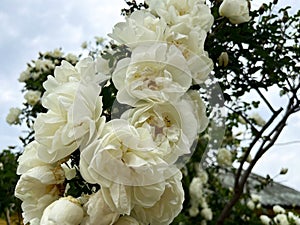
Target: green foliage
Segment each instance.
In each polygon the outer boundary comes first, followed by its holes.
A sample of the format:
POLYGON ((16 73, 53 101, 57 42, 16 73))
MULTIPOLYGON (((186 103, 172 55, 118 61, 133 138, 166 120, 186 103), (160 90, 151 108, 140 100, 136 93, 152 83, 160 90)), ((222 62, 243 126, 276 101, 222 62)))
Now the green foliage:
POLYGON ((0 215, 6 215, 6 210, 8 210, 12 212, 20 211, 20 200, 14 197, 14 189, 19 177, 16 173, 17 165, 17 161, 18 155, 12 152, 13 147, 12 149, 3 150, 0 154, 0 194, 1 192, 0 199, 0 215))

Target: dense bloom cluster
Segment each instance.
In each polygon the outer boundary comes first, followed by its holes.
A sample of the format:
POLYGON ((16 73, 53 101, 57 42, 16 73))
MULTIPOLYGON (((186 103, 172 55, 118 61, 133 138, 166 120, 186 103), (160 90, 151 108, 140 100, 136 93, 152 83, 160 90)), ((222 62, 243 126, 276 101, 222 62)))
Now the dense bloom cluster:
POLYGON ((292 212, 287 212, 284 208, 279 205, 274 205, 273 207, 273 211, 275 215, 272 217, 270 217, 266 215, 261 215, 260 218, 262 224, 267 225, 271 224, 278 225, 288 225, 292 224, 299 225, 300 223, 300 217, 292 212))
MULTIPOLYGON (((34 123, 35 140, 28 145, 19 160, 18 172, 20 179, 16 187, 15 194, 22 202, 24 223, 37 224, 68 224, 99 225, 170 224, 181 211, 184 198, 184 193, 181 181, 182 177, 180 169, 185 159, 193 153, 194 143, 200 133, 208 127, 205 105, 197 91, 191 89, 192 84, 200 84, 204 82, 212 70, 213 64, 204 48, 204 40, 214 21, 208 6, 201 0, 185 0, 180 2, 173 0, 146 0, 150 8, 137 10, 126 17, 126 21, 116 24, 110 37, 116 41, 128 47, 130 54, 116 62, 116 66, 106 67, 103 57, 95 60, 90 57, 77 61, 75 57, 69 56, 57 67, 50 59, 62 57, 61 51, 45 52, 46 60, 36 60, 35 67, 39 72, 54 68, 54 75, 49 75, 43 84, 44 90, 41 102, 46 111, 38 115, 34 123), (119 112, 120 118, 113 118, 113 112, 121 109, 113 105, 111 117, 106 117, 107 113, 103 107, 103 89, 108 85, 112 85, 117 89, 116 100, 118 105, 127 105, 126 110, 119 112), (76 187, 77 193, 72 192, 72 183, 81 181, 76 187), (81 184, 83 190, 78 190, 81 184)), ((191 182, 190 193, 195 201, 190 213, 195 214, 200 213, 206 221, 212 220, 212 213, 200 191, 203 183, 207 182, 207 176, 204 172, 191 182), (201 211, 193 212, 199 205, 203 207, 201 211)), ((28 104, 33 106, 40 101, 40 92, 29 90, 25 95, 28 104)), ((20 82, 38 79, 40 75, 26 69, 19 78, 20 82)), ((232 162, 226 151, 221 158, 226 165, 232 162)), ((13 124, 17 119, 16 111, 11 117, 16 117, 9 120, 13 124)))

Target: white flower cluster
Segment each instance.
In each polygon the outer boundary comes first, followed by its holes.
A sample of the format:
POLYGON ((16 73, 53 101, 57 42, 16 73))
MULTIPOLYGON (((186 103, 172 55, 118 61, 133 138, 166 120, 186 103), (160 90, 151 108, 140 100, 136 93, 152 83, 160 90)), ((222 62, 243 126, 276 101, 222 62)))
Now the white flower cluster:
MULTIPOLYGON (((204 82, 212 69, 213 64, 204 48, 206 36, 214 21, 209 8, 202 0, 184 0, 179 2, 174 0, 147 0, 149 8, 135 11, 123 22, 116 24, 110 36, 116 41, 129 47, 130 57, 119 60, 110 77, 106 75, 107 68, 103 68, 103 59, 94 60, 90 58, 81 59, 75 66, 65 61, 54 69, 54 76, 49 76, 43 85, 45 89, 41 102, 48 112, 39 114, 34 124, 35 140, 28 145, 20 158, 17 173, 21 175, 14 194, 22 200, 24 223, 37 224, 107 225, 111 224, 124 225, 146 224, 166 225, 171 223, 181 210, 184 197, 184 193, 181 181, 182 175, 176 163, 183 161, 183 158, 192 154, 192 146, 199 134, 206 129, 208 122, 205 106, 198 91, 190 91, 191 84, 204 82), (109 79, 117 89, 116 105, 125 104, 132 107, 121 114, 120 118, 113 118, 108 122, 104 116, 100 84, 109 79), (94 187, 88 196, 83 190, 78 196, 68 196, 68 184, 76 177, 83 178, 83 183, 94 187)), ((207 176, 201 175, 192 181, 190 192, 199 206, 202 182, 207 182, 207 176)), ((212 220, 212 211, 203 200, 201 214, 205 220, 212 220)), ((37 102, 38 93, 28 92, 26 98, 29 104, 33 105, 37 102)), ((36 61, 36 67, 41 70, 51 67, 48 61, 36 61)), ((45 54, 49 57, 62 57, 59 51, 45 54)), ((24 81, 32 76, 26 72, 19 80, 24 81)), ((114 106, 112 112, 120 110, 114 106)))
POLYGON ((222 148, 218 150, 217 155, 217 161, 219 166, 223 167, 227 167, 231 166, 233 161, 233 157, 231 151, 224 148, 222 148))
POLYGON ((200 214, 203 219, 200 224, 206 224, 206 221, 210 221, 213 217, 213 213, 211 209, 208 205, 206 199, 206 192, 208 191, 206 187, 205 186, 208 181, 208 176, 206 172, 200 167, 199 167, 197 172, 197 176, 193 178, 191 182, 189 187, 190 201, 191 206, 189 209, 189 213, 191 217, 196 217, 200 212, 200 214), (201 211, 199 211, 199 206, 201 209, 201 211))
POLYGON ((248 201, 246 205, 247 205, 247 206, 250 210, 259 209, 261 208, 261 196, 260 196, 256 194, 251 194, 251 196, 249 197, 251 197, 248 201))
POLYGON ((262 224, 267 225, 273 224, 276 225, 300 225, 300 217, 292 212, 288 212, 282 207, 278 205, 274 205, 273 207, 273 211, 275 215, 273 218, 268 217, 270 216, 265 215, 261 215, 260 218, 262 224))
POLYGON ((18 80, 20 82, 26 82, 30 79, 36 80, 42 76, 44 76, 44 73, 54 69, 56 65, 60 63, 60 59, 64 59, 69 62, 73 64, 74 64, 78 61, 78 57, 75 55, 70 53, 66 55, 60 50, 62 49, 54 49, 53 51, 49 51, 44 53, 40 53, 40 55, 38 59, 31 62, 26 69, 26 70, 21 73, 18 80))

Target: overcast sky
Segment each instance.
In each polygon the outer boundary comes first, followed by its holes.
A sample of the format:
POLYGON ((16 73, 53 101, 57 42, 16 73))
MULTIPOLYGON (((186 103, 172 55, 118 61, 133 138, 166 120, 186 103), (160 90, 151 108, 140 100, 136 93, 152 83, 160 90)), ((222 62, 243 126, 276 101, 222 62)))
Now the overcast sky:
MULTIPOLYGON (((0 150, 5 148, 9 145, 21 145, 18 136, 22 135, 22 129, 17 126, 9 126, 5 121, 6 116, 10 107, 22 107, 23 97, 20 91, 23 86, 17 80, 21 72, 26 69, 26 63, 37 58, 39 52, 43 52, 62 47, 63 51, 67 53, 79 53, 81 50, 80 46, 85 41, 92 41, 95 36, 99 36, 106 37, 107 33, 111 32, 113 25, 121 20, 120 11, 125 5, 123 0, 111 0, 107 1, 93 0, 71 0, 67 1, 51 0, 1 0, 0 7, 0 86, 2 94, 0 97, 0 150)), ((300 165, 299 161, 300 143, 296 143, 285 145, 278 145, 262 157, 261 161, 255 167, 254 171, 262 175, 270 174, 271 176, 277 174, 283 166, 290 169, 287 175, 283 177, 279 177, 277 180, 284 184, 300 190, 300 165)), ((300 115, 295 115, 288 123, 288 129, 285 129, 283 134, 278 143, 283 143, 299 141, 300 115)), ((299 8, 297 0, 281 0, 286 4, 294 5, 292 11, 296 12, 299 8)), ((256 1, 252 5, 257 8, 262 1, 256 1)), ((280 100, 276 104, 281 105, 280 100)))

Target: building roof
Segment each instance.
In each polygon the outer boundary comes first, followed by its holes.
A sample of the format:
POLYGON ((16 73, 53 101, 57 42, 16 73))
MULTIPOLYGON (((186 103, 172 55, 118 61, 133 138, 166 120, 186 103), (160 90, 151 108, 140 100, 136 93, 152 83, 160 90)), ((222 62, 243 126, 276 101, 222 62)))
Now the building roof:
MULTIPOLYGON (((261 196, 261 204, 265 206, 271 206, 276 205, 287 206, 295 208, 300 208, 300 192, 294 189, 276 182, 273 182, 269 184, 261 191, 259 193, 255 192, 254 193, 260 196, 261 196)), ((255 187, 256 186, 261 184, 260 180, 261 181, 266 179, 265 178, 256 174, 252 173, 249 177, 247 184, 251 191, 252 190, 256 190, 255 187)), ((221 177, 221 181, 225 187, 233 187, 234 183, 234 176, 233 174, 228 172, 226 174, 225 172, 219 177, 221 177)))

